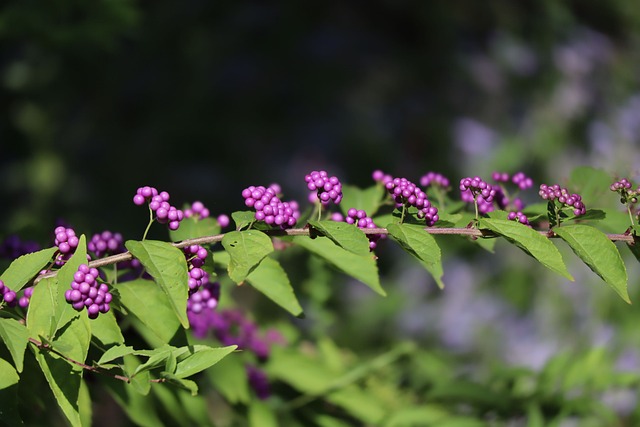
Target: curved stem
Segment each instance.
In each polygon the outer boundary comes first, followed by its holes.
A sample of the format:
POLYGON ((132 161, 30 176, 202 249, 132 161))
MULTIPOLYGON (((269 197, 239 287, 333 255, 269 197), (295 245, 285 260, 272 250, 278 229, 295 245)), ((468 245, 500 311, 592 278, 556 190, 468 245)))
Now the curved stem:
POLYGON ((143 235, 142 240, 143 241, 145 240, 149 230, 154 220, 153 216, 153 212, 149 206, 149 212, 150 218, 149 223, 148 223, 143 235))

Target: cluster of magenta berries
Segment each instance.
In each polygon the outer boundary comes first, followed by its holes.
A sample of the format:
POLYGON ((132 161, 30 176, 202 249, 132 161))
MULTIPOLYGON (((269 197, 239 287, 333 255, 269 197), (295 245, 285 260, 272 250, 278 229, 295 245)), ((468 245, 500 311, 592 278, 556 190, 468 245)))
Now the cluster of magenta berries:
POLYGON ((292 227, 296 224, 299 213, 297 202, 282 202, 277 194, 280 187, 272 185, 268 187, 258 186, 251 186, 246 188, 242 191, 242 195, 245 200, 245 205, 255 209, 255 220, 262 221, 269 225, 277 225, 284 229, 292 227))
POLYGON ((580 216, 586 214, 586 208, 580 195, 574 193, 570 193, 566 188, 563 188, 556 184, 549 186, 541 183, 539 193, 543 200, 553 201, 557 200, 562 205, 572 208, 575 216, 580 216))
POLYGON ((484 181, 480 177, 476 176, 472 178, 469 177, 461 179, 459 187, 461 191, 461 197, 463 201, 470 203, 477 203, 478 212, 483 213, 487 213, 494 210, 493 202, 497 192, 490 184, 484 181))
MULTIPOLYGON (((377 228, 376 224, 373 222, 372 218, 367 216, 366 211, 362 210, 358 210, 354 208, 350 208, 347 212, 347 215, 344 219, 344 221, 350 224, 354 224, 360 228, 377 228)), ((368 234, 367 236, 369 240, 369 247, 372 252, 377 246, 377 241, 384 235, 376 234, 368 234)))
POLYGON ((75 232, 72 228, 67 228, 63 226, 57 226, 54 231, 55 236, 54 243, 58 248, 58 253, 55 259, 55 265, 61 266, 72 256, 78 246, 79 240, 75 232))
POLYGON ((640 192, 640 187, 636 190, 632 190, 632 183, 625 178, 623 178, 611 184, 610 189, 612 191, 619 193, 620 197, 620 202, 624 204, 633 204, 637 203, 638 199, 638 195, 640 192))
POLYGON ((418 218, 425 218, 427 226, 433 226, 438 220, 438 209, 432 206, 425 193, 420 188, 410 181, 405 178, 394 178, 385 182, 385 187, 394 200, 397 208, 413 206, 418 209, 418 218))
POLYGON ((427 187, 432 185, 436 185, 445 189, 449 187, 450 183, 449 179, 442 174, 431 171, 424 175, 420 179, 420 186, 427 187))
POLYGON ((510 211, 507 217, 509 220, 512 220, 528 226, 531 227, 531 225, 526 215, 524 214, 520 211, 515 212, 511 212, 510 211))
POLYGON ((188 287, 190 293, 196 292, 199 288, 209 281, 209 276, 207 272, 201 268, 204 264, 208 255, 208 251, 203 247, 199 245, 191 245, 183 249, 183 251, 187 260, 188 272, 189 277, 188 280, 188 287))
POLYGON ((304 179, 307 184, 307 188, 311 191, 316 193, 318 199, 324 204, 328 204, 332 200, 335 204, 339 204, 343 197, 342 186, 338 178, 334 176, 328 176, 327 171, 321 170, 323 171, 313 171, 306 175, 304 179))
POLYGON ((167 224, 170 230, 177 230, 184 217, 184 212, 169 203, 170 195, 165 191, 159 192, 155 187, 145 186, 137 189, 136 193, 133 199, 134 204, 141 206, 148 202, 149 208, 154 212, 158 223, 167 224))
POLYGON ((106 230, 102 232, 94 234, 91 239, 87 243, 87 249, 95 254, 98 259, 104 256, 124 252, 125 250, 123 237, 120 233, 116 233, 106 230))
POLYGON ((0 246, 0 258, 13 260, 23 255, 41 250, 41 245, 34 241, 24 241, 17 235, 13 234, 6 237, 0 246))
POLYGON ((86 308, 89 318, 93 319, 97 318, 100 313, 107 313, 110 309, 110 303, 112 300, 112 296, 107 285, 103 283, 98 283, 99 271, 95 268, 91 268, 86 264, 81 264, 78 269, 74 274, 74 279, 71 284, 71 288, 64 292, 66 301, 70 303, 75 310, 80 311, 86 308))
MULTIPOLYGON (((210 217, 210 210, 200 201, 194 201, 188 208, 184 209, 184 218, 193 218, 198 220, 210 217)), ((216 219, 219 225, 224 228, 229 225, 230 221, 229 216, 220 213, 216 219)))
POLYGON ((209 311, 213 310, 217 307, 220 295, 220 282, 210 282, 208 281, 194 292, 190 293, 187 302, 187 312, 188 316, 192 314, 198 315, 204 311, 209 310, 209 311))
POLYGON ((16 292, 11 290, 8 286, 7 287, 1 279, 0 281, 0 302, 3 301, 10 307, 14 307, 18 304, 16 292))

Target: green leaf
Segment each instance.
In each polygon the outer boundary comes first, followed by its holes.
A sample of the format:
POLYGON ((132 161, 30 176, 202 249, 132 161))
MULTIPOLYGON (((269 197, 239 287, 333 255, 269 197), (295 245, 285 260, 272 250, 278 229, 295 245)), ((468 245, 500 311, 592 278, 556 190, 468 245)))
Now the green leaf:
POLYGON ((250 399, 250 394, 246 370, 242 358, 235 356, 223 358, 219 363, 206 370, 207 377, 214 387, 229 403, 234 404, 240 403, 247 404, 250 399))
POLYGON ((180 323, 177 318, 167 296, 154 282, 142 279, 121 283, 116 286, 113 292, 118 298, 121 305, 131 314, 137 318, 155 334, 162 342, 167 343, 170 341, 180 327, 180 323))
POLYGON ((95 319, 91 320, 91 327, 93 336, 95 337, 105 346, 116 344, 124 344, 124 338, 121 331, 114 314, 112 310, 108 312, 101 314, 95 319))
POLYGON ((0 318, 0 336, 7 347, 13 359, 17 371, 22 373, 23 367, 24 353, 28 343, 29 335, 27 328, 16 320, 12 319, 0 318))
POLYGON ((353 208, 365 211, 370 218, 377 212, 385 197, 386 193, 385 188, 381 185, 376 185, 363 189, 349 185, 343 185, 342 188, 343 196, 340 207, 344 215, 346 215, 349 208, 353 208))
POLYGON ((180 322, 185 329, 189 329, 189 323, 186 312, 186 307, 188 295, 188 274, 186 260, 184 254, 181 250, 166 242, 144 240, 146 241, 127 241, 125 245, 135 258, 139 259, 145 268, 168 297, 169 304, 180 322))
POLYGON ((441 257, 441 251, 434 238, 423 227, 409 224, 391 223, 387 227, 390 236, 399 243, 402 248, 420 261, 420 262, 433 277, 440 288, 444 288, 444 284, 441 279, 443 275, 443 271, 441 257))
POLYGON ((81 423, 82 426, 90 426, 92 423, 93 414, 92 409, 92 402, 89 390, 87 384, 84 380, 80 382, 80 387, 78 399, 78 406, 81 423))
POLYGON ((369 244, 369 240, 365 234, 354 224, 349 224, 345 222, 340 222, 328 220, 322 221, 308 220, 310 226, 319 231, 320 234, 327 237, 340 247, 359 255, 367 255, 370 251, 369 244))
POLYGON ((165 424, 157 414, 156 409, 155 401, 133 390, 132 384, 127 384, 121 381, 107 378, 101 382, 106 385, 109 392, 114 399, 126 413, 129 418, 137 425, 145 427, 154 427, 161 426, 165 424))
POLYGON ((136 368, 131 377, 134 377, 139 374, 148 371, 161 367, 165 364, 167 360, 173 353, 176 348, 171 346, 167 346, 155 349, 149 352, 149 357, 147 361, 141 364, 136 368))
POLYGON ((51 339, 55 331, 54 326, 55 315, 57 304, 57 279, 53 276, 40 281, 34 288, 27 313, 26 325, 32 337, 40 339, 40 337, 51 339))
POLYGON ((225 234, 221 242, 226 251, 230 256, 230 262, 228 266, 229 277, 238 284, 242 283, 255 267, 269 254, 274 250, 272 242, 269 236, 257 230, 246 230, 244 231, 233 231, 225 234))
POLYGON ((451 416, 443 407, 436 405, 427 405, 403 408, 396 411, 391 415, 384 425, 387 427, 399 427, 411 425, 437 425, 451 416))
MULTIPOLYGON (((82 373, 82 368, 45 349, 35 349, 36 359, 41 368, 58 404, 72 426, 81 426, 78 403, 82 373)), ((65 356, 80 362, 85 362, 91 335, 88 319, 84 310, 80 315, 67 324, 60 335, 52 344, 54 349, 59 348, 64 349, 65 356)))
MULTIPOLYGON (((20 378, 14 367, 8 362, 0 357, 0 390, 7 388, 15 384, 17 384, 20 378)), ((0 417, 2 414, 0 411, 0 417)))
POLYGON ((603 170, 587 166, 581 166, 573 169, 570 175, 568 186, 569 193, 576 193, 580 194, 584 203, 589 207, 589 204, 599 202, 606 195, 615 200, 613 193, 608 189, 613 181, 611 175, 603 170))
POLYGON ((170 239, 175 242, 200 237, 216 235, 220 233, 221 228, 216 219, 211 217, 196 219, 194 216, 183 220, 177 230, 169 230, 170 239))
POLYGON ((233 220, 236 227, 236 230, 240 230, 246 227, 255 221, 255 212, 251 211, 239 211, 231 213, 231 216, 233 220))
POLYGON ((50 261, 53 255, 56 251, 58 247, 53 247, 35 252, 23 255, 13 261, 7 269, 0 276, 0 280, 13 291, 17 292, 23 288, 23 286, 36 276, 50 261))
POLYGON ((72 319, 77 316, 79 312, 74 309, 71 304, 66 301, 65 296, 66 289, 70 289, 71 284, 74 280, 73 276, 77 271, 80 264, 87 264, 87 256, 86 239, 84 235, 80 235, 79 242, 73 255, 60 269, 57 274, 56 289, 55 293, 57 299, 57 303, 55 307, 54 324, 54 331, 58 331, 66 325, 72 319))
POLYGON ((277 427, 281 424, 279 424, 274 412, 265 402, 255 399, 251 401, 248 410, 248 422, 249 427, 277 427))
POLYGON ((191 380, 187 380, 182 378, 179 378, 173 374, 166 372, 161 372, 160 376, 168 383, 181 388, 190 392, 192 396, 196 396, 198 391, 197 383, 191 380))
POLYGON ((585 264, 615 290, 625 302, 631 303, 627 290, 627 281, 628 279, 626 269, 619 252, 613 242, 611 242, 605 234, 593 227, 578 224, 555 227, 553 231, 565 241, 571 248, 576 255, 582 259, 585 264))
POLYGON ((302 315, 303 310, 298 301, 285 271, 278 262, 274 259, 267 257, 247 276, 246 281, 274 302, 295 316, 302 315))
POLYGON ((319 238, 313 239, 307 236, 295 236, 291 237, 283 237, 282 240, 290 241, 323 258, 328 262, 346 274, 360 281, 382 296, 386 296, 385 292, 381 287, 375 255, 370 253, 366 255, 358 255, 344 249, 334 244, 331 240, 319 238))
POLYGON ((236 345, 218 348, 214 348, 202 345, 189 346, 189 355, 178 363, 177 367, 174 374, 177 378, 186 378, 206 369, 214 365, 236 349, 236 345))
POLYGON ((568 271, 557 248, 549 239, 533 229, 515 221, 495 219, 488 219, 482 218, 479 223, 480 229, 487 229, 504 237, 511 243, 514 244, 526 253, 536 259, 546 267, 570 280, 574 280, 568 271))
POLYGON ((117 345, 110 348, 103 353, 101 357, 97 363, 98 365, 102 365, 106 363, 129 354, 135 354, 136 350, 131 346, 117 345))

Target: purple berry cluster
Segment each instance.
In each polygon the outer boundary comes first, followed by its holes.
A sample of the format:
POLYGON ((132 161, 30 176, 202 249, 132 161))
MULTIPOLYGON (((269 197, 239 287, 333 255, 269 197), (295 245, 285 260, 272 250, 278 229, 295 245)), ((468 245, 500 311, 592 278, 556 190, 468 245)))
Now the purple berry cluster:
POLYGON ((342 186, 338 178, 334 176, 329 177, 326 171, 313 171, 306 175, 304 179, 307 184, 307 188, 311 191, 316 192, 318 198, 323 204, 327 204, 331 201, 338 205, 342 199, 342 186))
POLYGON ((275 225, 279 226, 283 229, 292 227, 295 225, 300 214, 296 202, 282 202, 277 195, 280 186, 272 185, 268 187, 258 186, 251 186, 246 188, 242 191, 242 195, 245 200, 245 206, 255 208, 255 220, 262 221, 269 225, 275 225))
POLYGON ((18 304, 16 292, 12 291, 1 279, 0 281, 0 301, 4 301, 9 307, 14 307, 18 304))
POLYGON ((19 298, 18 303, 18 305, 22 308, 27 308, 29 305, 31 296, 32 296, 34 288, 32 286, 24 289, 23 295, 19 298))
POLYGON ((208 251, 203 247, 199 245, 191 245, 183 249, 183 251, 187 260, 189 278, 188 281, 189 292, 192 293, 197 291, 200 287, 209 282, 209 274, 201 268, 204 264, 208 255, 208 251))
POLYGON ((517 185, 520 190, 525 190, 531 188, 533 185, 533 180, 529 177, 528 177, 522 172, 517 172, 517 173, 513 175, 512 179, 511 179, 513 183, 517 185))
POLYGON ((191 206, 184 210, 184 215, 187 219, 192 217, 196 219, 201 219, 206 218, 210 216, 210 211, 204 205, 201 201, 194 201, 191 206))
POLYGON ((438 209, 432 206, 425 193, 420 188, 410 181, 405 178, 394 178, 385 182, 385 187, 394 200, 397 208, 413 206, 418 208, 418 218, 425 218, 427 226, 433 226, 438 220, 438 209))
POLYGON ((376 182, 380 183, 384 185, 387 182, 393 180, 393 176, 390 175, 385 173, 381 170, 374 170, 372 174, 372 179, 376 182))
MULTIPOLYGON (((217 307, 220 295, 220 286, 219 282, 210 282, 208 281, 194 292, 191 292, 187 301, 187 313, 189 318, 193 315, 197 316, 207 310, 212 311, 217 307)), ((195 336, 202 336, 206 334, 208 328, 201 328, 201 324, 193 325, 199 323, 196 319, 192 324, 195 336)))
POLYGON ((167 223, 170 230, 177 230, 184 217, 183 211, 169 204, 170 195, 165 191, 159 192, 155 187, 145 186, 137 189, 136 193, 133 199, 134 204, 140 206, 146 203, 148 203, 150 209, 155 213, 157 221, 163 224, 167 223))
POLYGON ((528 226, 531 227, 531 225, 526 215, 519 211, 515 212, 511 211, 513 212, 509 212, 508 217, 509 220, 512 220, 528 226))
POLYGON ((580 216, 586 214, 586 208, 582 200, 580 195, 574 193, 570 193, 566 188, 562 188, 557 184, 549 186, 545 184, 540 185, 539 195, 545 200, 552 201, 556 200, 561 204, 573 208, 573 212, 575 216, 580 216))
MULTIPOLYGON (((200 201, 194 201, 188 208, 184 209, 184 218, 194 218, 197 220, 206 218, 210 216, 210 210, 200 201)), ((229 225, 230 221, 229 217, 225 214, 221 214, 216 218, 219 225, 223 228, 229 225)))
POLYGON ((490 184, 484 181, 480 177, 476 176, 472 178, 469 177, 461 179, 459 187, 461 191, 461 197, 463 201, 470 203, 476 202, 478 207, 478 212, 483 213, 487 213, 494 210, 493 202, 497 192, 490 184))
POLYGON ((259 399, 264 400, 268 398, 271 394, 271 387, 268 378, 266 374, 263 370, 256 366, 252 364, 246 364, 245 367, 249 384, 256 394, 259 399))
POLYGON ((108 255, 124 252, 125 250, 123 237, 120 233, 116 233, 106 230, 102 232, 94 234, 87 244, 87 249, 93 253, 98 258, 108 255))
POLYGON ((97 318, 100 313, 107 313, 110 309, 110 303, 112 300, 112 296, 107 285, 98 283, 99 271, 95 268, 89 268, 87 264, 81 264, 74 275, 74 279, 71 284, 71 288, 64 292, 66 301, 70 303, 75 310, 80 311, 86 307, 89 318, 93 319, 97 318))
POLYGON ((611 191, 619 193, 620 197, 620 202, 624 204, 633 204, 637 203, 638 199, 638 194, 640 194, 640 187, 636 190, 632 190, 632 184, 627 178, 623 178, 611 184, 610 189, 611 191))
POLYGON ((450 180, 441 174, 431 171, 424 175, 420 179, 420 186, 427 187, 432 185, 436 185, 443 188, 448 188, 450 184, 450 180))
POLYGON ((78 245, 79 240, 75 232, 72 228, 67 228, 63 226, 57 226, 54 231, 55 236, 54 243, 58 248, 58 254, 55 259, 55 264, 59 266, 63 265, 73 254, 78 245))
MULTIPOLYGON (((360 228, 377 228, 376 224, 373 222, 372 218, 367 216, 366 211, 362 210, 358 210, 354 208, 350 208, 347 212, 347 215, 344 219, 344 221, 350 224, 354 224, 360 228)), ((378 234, 368 234, 369 244, 370 250, 373 251, 377 246, 377 241, 384 235, 378 234)))

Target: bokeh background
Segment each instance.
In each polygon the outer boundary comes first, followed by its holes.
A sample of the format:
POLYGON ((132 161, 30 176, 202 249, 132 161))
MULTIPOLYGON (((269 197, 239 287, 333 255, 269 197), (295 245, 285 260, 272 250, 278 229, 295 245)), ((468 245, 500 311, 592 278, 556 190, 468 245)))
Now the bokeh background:
MULTIPOLYGON (((148 218, 130 202, 138 186, 151 185, 169 192, 175 205, 201 199, 215 215, 243 209, 240 191, 247 186, 279 183, 288 197, 305 201, 304 175, 314 169, 325 169, 348 184, 370 186, 374 168, 415 181, 428 171, 440 172, 455 182, 464 176, 523 171, 537 183, 564 183, 575 166, 590 165, 616 177, 640 177, 640 8, 634 0, 518 1, 387 1, 323 3, 99 0, 95 1, 56 0, 48 2, 8 1, 0 13, 0 238, 16 233, 48 246, 54 225, 61 221, 86 234, 109 229, 122 232, 126 238, 139 238, 148 218)), ((556 352, 604 345, 617 350, 610 360, 614 369, 639 369, 640 354, 632 325, 639 317, 583 266, 571 267, 577 282, 568 283, 542 271, 525 255, 497 247, 499 256, 469 249, 464 243, 444 250, 446 291, 440 292, 420 267, 399 256, 396 264, 382 264, 390 297, 382 300, 357 284, 344 288, 331 311, 311 308, 312 329, 334 332, 336 339, 366 350, 390 343, 394 336, 413 339, 458 354, 473 354, 478 364, 507 363, 541 369, 556 352)), ((636 393, 626 389, 610 399, 630 414, 636 403, 636 393)), ((638 295, 634 259, 629 264, 631 298, 638 295)), ((592 202, 614 205, 614 194, 592 202)))

